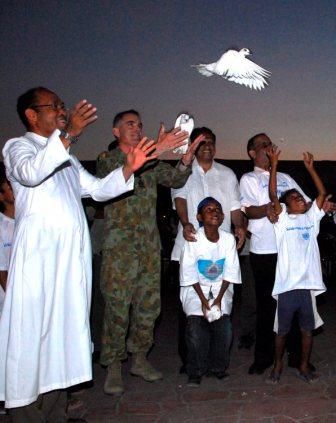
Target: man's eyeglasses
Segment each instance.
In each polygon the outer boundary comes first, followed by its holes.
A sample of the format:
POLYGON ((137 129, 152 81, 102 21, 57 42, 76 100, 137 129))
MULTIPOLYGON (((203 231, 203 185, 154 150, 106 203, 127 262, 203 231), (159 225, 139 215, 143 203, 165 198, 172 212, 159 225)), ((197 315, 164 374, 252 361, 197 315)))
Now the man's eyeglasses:
POLYGON ((53 111, 65 110, 65 111, 67 110, 65 104, 63 103, 55 103, 51 104, 42 104, 34 105, 30 106, 30 108, 35 109, 46 107, 50 107, 53 111))

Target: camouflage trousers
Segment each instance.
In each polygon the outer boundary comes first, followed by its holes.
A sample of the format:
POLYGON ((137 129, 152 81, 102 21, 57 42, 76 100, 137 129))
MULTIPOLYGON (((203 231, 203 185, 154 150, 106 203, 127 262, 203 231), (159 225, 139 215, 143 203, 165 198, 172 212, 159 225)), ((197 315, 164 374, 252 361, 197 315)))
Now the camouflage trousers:
POLYGON ((105 301, 105 307, 102 340, 101 359, 101 365, 108 365, 115 359, 124 360, 127 356, 127 350, 132 353, 141 352, 147 353, 153 344, 153 335, 154 323, 160 312, 160 249, 145 248, 143 252, 138 246, 127 245, 127 250, 115 247, 103 251, 101 274, 101 288, 105 301), (126 338, 128 333, 128 337, 126 351, 126 338))

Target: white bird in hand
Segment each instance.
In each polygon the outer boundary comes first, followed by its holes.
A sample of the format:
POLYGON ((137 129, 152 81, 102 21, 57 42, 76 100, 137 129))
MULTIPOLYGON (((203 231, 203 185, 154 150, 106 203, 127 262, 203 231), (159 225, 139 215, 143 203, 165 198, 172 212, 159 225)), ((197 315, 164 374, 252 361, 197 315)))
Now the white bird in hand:
POLYGON ((256 90, 260 90, 268 84, 266 80, 270 75, 271 73, 245 57, 251 53, 246 47, 238 51, 230 49, 226 51, 216 63, 192 65, 192 67, 196 67, 199 73, 205 76, 209 77, 213 75, 218 75, 228 80, 256 90))

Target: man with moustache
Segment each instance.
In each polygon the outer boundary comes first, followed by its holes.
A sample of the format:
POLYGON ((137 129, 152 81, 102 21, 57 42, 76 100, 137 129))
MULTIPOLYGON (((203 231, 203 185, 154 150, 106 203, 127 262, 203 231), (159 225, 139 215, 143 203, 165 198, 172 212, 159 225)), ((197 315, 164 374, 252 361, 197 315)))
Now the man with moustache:
POLYGON ((64 388, 91 380, 92 374, 89 317, 91 297, 91 251, 88 229, 80 198, 90 196, 98 201, 104 201, 129 191, 134 185, 133 172, 153 157, 147 155, 153 151, 152 142, 148 144, 144 140, 131 150, 120 167, 103 179, 99 179, 86 172, 77 159, 68 152, 71 144, 76 141, 86 127, 96 120, 96 108, 85 100, 80 101, 71 111, 68 119, 64 103, 55 93, 46 88, 36 87, 18 97, 17 110, 20 118, 27 130, 25 135, 8 141, 3 150, 7 176, 15 195, 15 221, 16 225, 9 268, 3 312, 0 323, 0 400, 4 400, 14 422, 25 422, 66 421, 66 395, 64 388))
MULTIPOLYGON (((132 353, 131 374, 142 377, 146 381, 153 382, 162 378, 162 373, 154 368, 147 359, 147 355, 153 343, 153 330, 155 321, 160 312, 160 242, 156 219, 157 185, 161 184, 170 187, 179 187, 185 183, 191 172, 190 166, 197 143, 187 151, 175 168, 161 161, 150 163, 135 175, 135 183, 133 191, 116 199, 105 207, 105 237, 103 245, 101 280, 101 287, 105 302, 105 310, 102 341, 101 363, 108 367, 104 388, 105 394, 120 394, 125 390, 121 374, 121 362, 127 358, 127 352, 132 353), (126 339, 128 333, 127 348, 126 339)), ((140 114, 133 109, 117 113, 113 121, 113 134, 118 141, 118 147, 100 155, 97 164, 98 175, 102 177, 120 165, 128 151, 139 143, 142 135, 142 123, 140 114)), ((175 146, 182 145, 188 134, 177 128, 168 133, 161 127, 155 151, 159 154, 175 146)))
POLYGON ((237 246, 238 250, 243 244, 245 239, 244 217, 241 211, 239 185, 236 176, 232 170, 214 160, 216 152, 216 136, 208 127, 201 127, 193 130, 190 138, 192 142, 202 134, 204 138, 198 147, 195 153, 195 159, 192 166, 192 174, 184 186, 178 189, 171 189, 172 196, 180 221, 177 235, 172 253, 172 260, 179 261, 185 240, 190 241, 195 241, 194 235, 199 226, 196 218, 197 212, 197 206, 202 199, 208 196, 214 197, 221 203, 224 214, 224 220, 221 228, 231 233, 231 223, 233 224, 235 235, 238 240, 237 246))

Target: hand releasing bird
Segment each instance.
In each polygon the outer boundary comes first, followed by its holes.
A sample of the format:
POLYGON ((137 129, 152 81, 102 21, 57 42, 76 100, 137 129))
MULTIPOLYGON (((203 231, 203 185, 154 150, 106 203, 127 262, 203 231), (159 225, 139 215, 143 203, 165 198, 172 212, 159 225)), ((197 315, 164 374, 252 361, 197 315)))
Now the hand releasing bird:
POLYGON ((199 73, 205 76, 209 77, 213 75, 218 75, 226 79, 256 90, 260 90, 268 84, 265 78, 269 77, 271 73, 245 57, 251 53, 247 48, 244 48, 239 51, 233 50, 227 50, 220 58, 217 62, 206 64, 192 65, 192 67, 196 67, 199 73))

